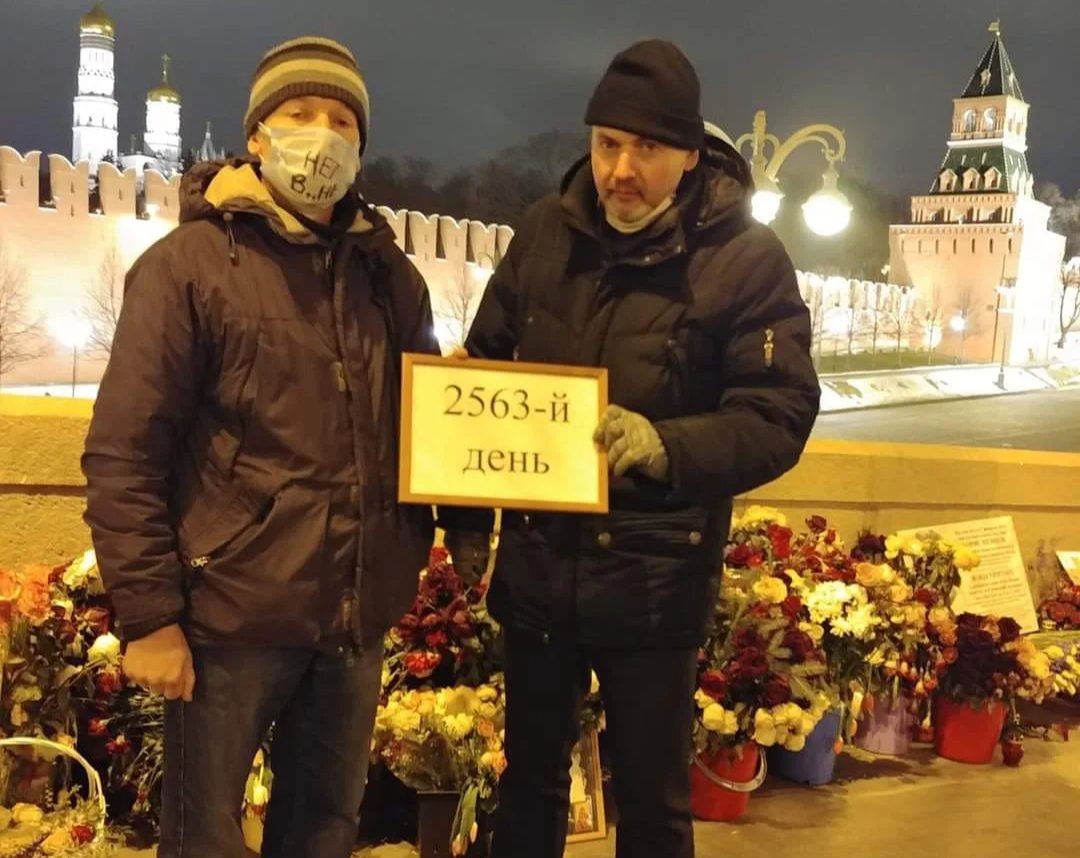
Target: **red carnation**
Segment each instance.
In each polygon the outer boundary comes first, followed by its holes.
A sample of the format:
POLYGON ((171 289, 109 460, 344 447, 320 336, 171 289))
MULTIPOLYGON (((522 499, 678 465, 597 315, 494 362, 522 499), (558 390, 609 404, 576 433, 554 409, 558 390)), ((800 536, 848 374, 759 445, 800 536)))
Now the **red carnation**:
POLYGON ((108 731, 107 727, 108 723, 108 719, 94 718, 88 722, 88 733, 92 736, 99 737, 107 735, 108 731))
POLYGON ((125 736, 121 735, 106 743, 106 749, 109 754, 115 756, 121 754, 129 748, 130 744, 125 736))
POLYGON ((449 557, 449 551, 444 547, 435 547, 431 549, 429 557, 429 567, 433 567, 446 563, 449 557))
POLYGON ((109 695, 118 692, 123 686, 123 678, 119 668, 107 668, 99 673, 96 680, 97 687, 99 692, 104 695, 109 695))
POLYGON ((735 568, 746 568, 750 566, 751 559, 754 553, 750 546, 744 544, 740 544, 735 546, 728 552, 727 559, 729 565, 735 568))
POLYGON ((736 651, 757 650, 764 648, 764 641, 754 628, 744 627, 736 632, 733 638, 733 645, 736 651))
POLYGON ((792 532, 790 528, 784 527, 774 523, 769 525, 767 533, 771 543, 774 556, 778 559, 788 559, 791 555, 791 546, 792 532))
POLYGON ((429 633, 425 637, 425 642, 428 648, 433 649, 439 649, 449 644, 449 639, 445 632, 441 631, 437 631, 429 633))

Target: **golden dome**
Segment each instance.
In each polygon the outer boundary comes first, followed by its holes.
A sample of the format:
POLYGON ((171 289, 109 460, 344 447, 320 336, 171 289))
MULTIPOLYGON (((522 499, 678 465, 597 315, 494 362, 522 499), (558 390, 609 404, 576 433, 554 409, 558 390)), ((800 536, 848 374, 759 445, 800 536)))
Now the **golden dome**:
POLYGON ((80 20, 80 31, 98 32, 110 36, 115 36, 115 26, 113 21, 104 10, 100 2, 98 3, 86 14, 80 20))
POLYGON ((167 54, 162 56, 162 82, 156 87, 148 91, 147 96, 147 101, 158 102, 164 102, 180 104, 181 100, 180 94, 169 84, 168 79, 169 70, 171 62, 171 59, 167 54))

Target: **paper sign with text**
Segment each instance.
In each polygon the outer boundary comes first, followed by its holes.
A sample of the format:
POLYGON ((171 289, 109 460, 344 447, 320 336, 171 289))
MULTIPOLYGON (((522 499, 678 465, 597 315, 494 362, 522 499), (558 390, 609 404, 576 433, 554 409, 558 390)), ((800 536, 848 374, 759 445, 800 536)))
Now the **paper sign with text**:
POLYGON ((606 513, 608 509, 608 472, 606 459, 591 438, 608 401, 606 369, 448 358, 408 354, 404 355, 399 499, 403 502, 541 510, 606 513))
POLYGON ((1038 621, 1027 574, 1011 516, 1001 517, 927 527, 903 532, 903 536, 912 536, 921 531, 931 530, 948 539, 966 544, 980 556, 980 564, 973 569, 962 572, 962 581, 959 592, 952 606, 957 613, 965 612, 1014 618, 1024 632, 1038 632, 1038 621))

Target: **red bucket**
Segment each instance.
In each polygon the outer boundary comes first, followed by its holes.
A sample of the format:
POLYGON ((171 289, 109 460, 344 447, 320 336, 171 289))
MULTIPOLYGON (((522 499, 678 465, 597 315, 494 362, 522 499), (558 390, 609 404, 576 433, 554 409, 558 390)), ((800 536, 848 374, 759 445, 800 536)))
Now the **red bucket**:
POLYGON ((977 764, 986 764, 991 762, 1002 732, 1006 715, 1006 707, 1002 702, 984 703, 974 706, 965 702, 956 702, 944 695, 939 695, 936 700, 934 714, 934 741, 936 753, 943 758, 962 763, 977 764))
POLYGON ((708 758, 695 757, 690 770, 691 794, 691 810, 696 819, 712 821, 730 821, 738 819, 746 812, 751 792, 759 787, 764 781, 766 773, 766 761, 755 743, 746 743, 739 749, 725 749, 708 758))

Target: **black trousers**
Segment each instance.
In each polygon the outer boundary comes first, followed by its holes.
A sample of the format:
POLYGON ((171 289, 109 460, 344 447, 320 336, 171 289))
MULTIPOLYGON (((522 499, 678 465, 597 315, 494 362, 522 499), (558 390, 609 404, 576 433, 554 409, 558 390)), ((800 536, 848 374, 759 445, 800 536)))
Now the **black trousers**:
POLYGON ((607 722, 606 742, 611 758, 615 802, 618 812, 616 858, 693 858, 694 852, 689 797, 689 769, 697 650, 583 647, 569 640, 544 642, 541 637, 508 630, 506 636, 507 705, 506 748, 508 767, 501 780, 492 858, 563 858, 568 823, 571 753, 579 734, 579 710, 594 670, 599 678, 607 722))

